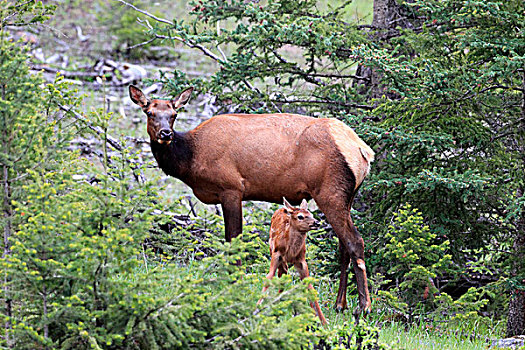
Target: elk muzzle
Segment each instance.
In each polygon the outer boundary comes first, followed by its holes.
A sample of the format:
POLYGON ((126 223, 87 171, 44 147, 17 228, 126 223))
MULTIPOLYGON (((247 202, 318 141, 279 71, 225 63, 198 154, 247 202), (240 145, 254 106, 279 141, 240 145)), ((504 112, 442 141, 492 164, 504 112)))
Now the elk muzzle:
POLYGON ((309 224, 310 228, 310 229, 315 230, 313 229, 318 229, 320 226, 319 222, 316 220, 312 220, 314 221, 309 224))
POLYGON ((173 137, 173 132, 169 129, 161 129, 158 134, 158 140, 160 144, 164 143, 168 144, 172 141, 173 137))

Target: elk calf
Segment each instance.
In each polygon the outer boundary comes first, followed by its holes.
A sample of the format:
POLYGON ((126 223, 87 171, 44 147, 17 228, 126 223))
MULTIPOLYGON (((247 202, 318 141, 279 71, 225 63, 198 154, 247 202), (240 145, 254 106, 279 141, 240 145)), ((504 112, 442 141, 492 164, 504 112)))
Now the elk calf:
MULTIPOLYGON (((270 237, 269 242, 271 258, 270 270, 266 279, 272 279, 278 269, 278 277, 287 273, 288 264, 293 264, 298 272, 301 280, 309 276, 308 268, 305 257, 306 251, 305 243, 306 239, 306 233, 317 226, 317 224, 311 213, 307 209, 307 203, 304 199, 299 208, 292 207, 284 198, 284 203, 285 207, 277 210, 273 215, 271 220, 270 237)), ((322 323, 325 326, 327 322, 323 314, 317 301, 310 303, 322 323)), ((313 286, 309 283, 308 288, 313 290, 313 286)), ((265 286, 262 291, 264 292, 269 288, 265 286)), ((259 299, 259 305, 263 299, 259 299)))

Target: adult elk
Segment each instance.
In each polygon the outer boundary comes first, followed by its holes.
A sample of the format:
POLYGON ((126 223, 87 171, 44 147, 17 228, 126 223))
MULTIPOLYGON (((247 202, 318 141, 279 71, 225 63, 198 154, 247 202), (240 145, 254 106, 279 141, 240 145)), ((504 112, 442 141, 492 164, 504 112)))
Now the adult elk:
POLYGON ((220 204, 223 212, 226 240, 230 241, 242 232, 242 200, 255 200, 279 203, 284 196, 294 205, 305 199, 313 198, 337 234, 339 241, 341 275, 335 309, 342 310, 346 308, 347 268, 351 258, 356 276, 361 310, 369 311, 371 304, 369 296, 364 258, 364 242, 355 227, 350 215, 350 209, 356 193, 368 172, 375 153, 356 134, 352 129, 336 119, 323 119, 291 114, 227 114, 213 117, 188 132, 180 133, 172 129, 178 111, 189 99, 194 88, 186 89, 174 100, 148 99, 140 89, 130 85, 129 89, 131 100, 142 108, 147 117, 147 126, 152 152, 160 167, 166 174, 180 179, 191 188, 198 199, 207 204, 220 204))

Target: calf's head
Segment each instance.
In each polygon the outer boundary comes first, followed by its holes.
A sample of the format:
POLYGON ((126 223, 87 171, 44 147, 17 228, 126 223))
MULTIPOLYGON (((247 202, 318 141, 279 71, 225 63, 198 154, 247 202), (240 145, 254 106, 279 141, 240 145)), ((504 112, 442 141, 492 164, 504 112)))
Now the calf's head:
POLYGON ((313 216, 307 209, 307 202, 304 198, 299 208, 293 207, 287 200, 283 198, 285 209, 284 207, 285 212, 290 218, 290 223, 291 227, 300 232, 305 233, 309 231, 318 227, 318 223, 313 216))
POLYGON ((130 98, 135 104, 139 105, 147 116, 147 130, 152 142, 157 142, 161 144, 169 144, 173 139, 174 134, 173 127, 174 122, 177 116, 178 110, 187 103, 194 88, 191 87, 183 91, 179 96, 172 100, 150 99, 138 88, 130 84, 129 88, 130 98))

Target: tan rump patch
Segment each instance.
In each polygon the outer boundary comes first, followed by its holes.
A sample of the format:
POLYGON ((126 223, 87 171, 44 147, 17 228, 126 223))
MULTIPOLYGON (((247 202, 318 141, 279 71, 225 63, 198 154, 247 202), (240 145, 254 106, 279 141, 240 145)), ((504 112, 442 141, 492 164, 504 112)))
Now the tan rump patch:
POLYGON ((353 172, 356 178, 356 188, 360 185, 369 172, 370 164, 374 159, 375 153, 352 129, 342 122, 336 119, 327 119, 330 133, 332 136, 336 145, 341 153, 345 158, 348 165, 353 172))

